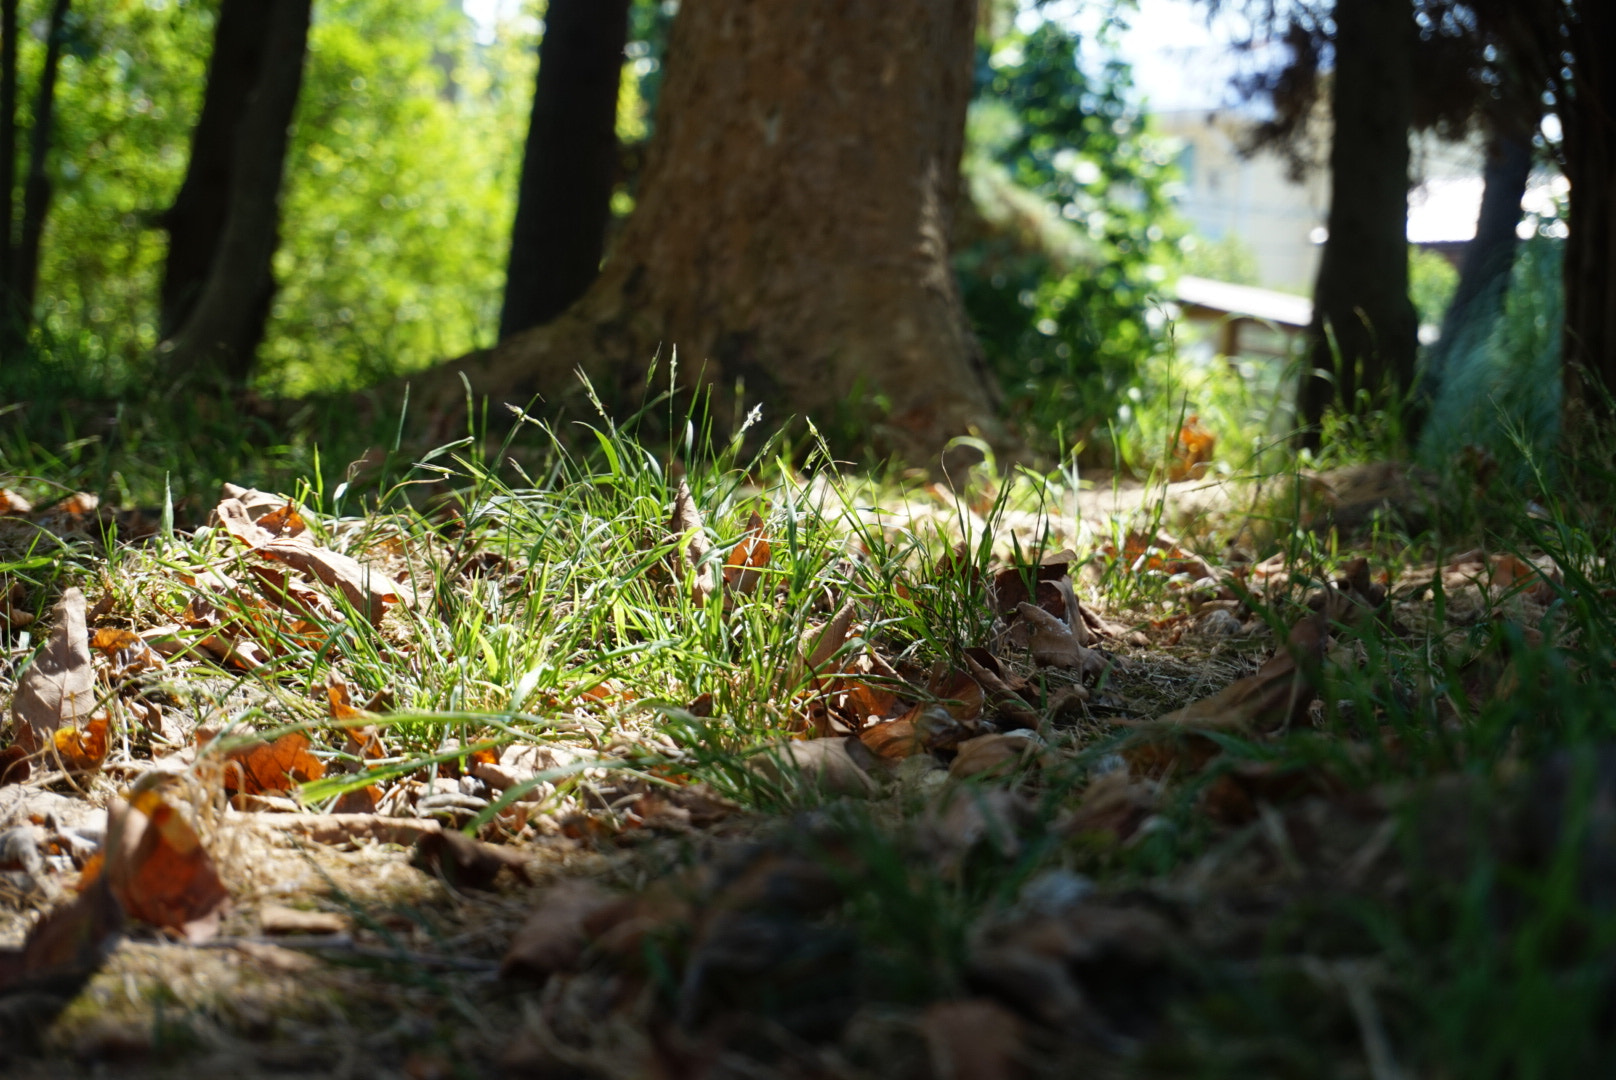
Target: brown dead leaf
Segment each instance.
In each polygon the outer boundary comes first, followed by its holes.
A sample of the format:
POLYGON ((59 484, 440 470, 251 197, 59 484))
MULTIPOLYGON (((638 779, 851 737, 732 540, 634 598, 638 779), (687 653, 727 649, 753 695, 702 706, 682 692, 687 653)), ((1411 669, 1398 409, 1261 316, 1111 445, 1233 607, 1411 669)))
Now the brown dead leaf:
POLYGON ((104 881, 82 891, 72 901, 48 913, 33 927, 20 950, 0 950, 0 1068, 8 1062, 8 1052, 36 1049, 41 1036, 101 966, 121 938, 123 912, 104 881))
MULTIPOLYGON (((1068 575, 1071 564, 1076 561, 1076 555, 1067 549, 1044 557, 1038 566, 1012 566, 999 570, 993 577, 989 595, 992 608, 998 614, 1005 617, 1014 616, 1020 603, 1030 602, 1045 606, 1046 599, 1059 604, 1059 592, 1052 587, 1054 582, 1068 575), (1035 592, 1029 593, 1027 582, 1029 575, 1033 581, 1035 592), (1049 592, 1044 591, 1046 585, 1051 587, 1049 592)), ((1052 614, 1064 617, 1065 612, 1051 610, 1052 614)))
POLYGON ((116 898, 130 917, 179 933, 194 944, 216 936, 228 895, 216 868, 188 819, 154 789, 137 792, 129 801, 118 800, 111 806, 108 831, 110 849, 103 872, 116 898))
POLYGON ((1104 655, 1083 645, 1068 624, 1033 604, 1023 603, 1017 607, 1018 614, 1032 628, 1029 644, 1033 660, 1039 665, 1076 669, 1082 677, 1097 677, 1104 672, 1108 663, 1104 655))
POLYGON ((803 635, 802 648, 805 666, 809 672, 818 675, 847 641, 856 613, 856 606, 850 600, 840 608, 828 623, 816 630, 812 629, 803 635))
POLYGON ((1065 832, 1074 836, 1092 833, 1109 833, 1119 841, 1127 841, 1156 809, 1159 801, 1159 788, 1155 783, 1133 779, 1126 771, 1118 769, 1101 777, 1089 785, 1076 811, 1064 823, 1065 832))
POLYGON ((271 539, 255 549, 261 554, 315 577, 327 586, 339 589, 350 604, 374 624, 380 622, 387 608, 395 604, 414 606, 413 590, 349 556, 305 542, 302 538, 271 539))
POLYGON ((756 753, 748 759, 748 766, 766 779, 788 787, 806 787, 833 795, 869 796, 878 792, 878 786, 865 769, 874 759, 867 748, 856 738, 834 737, 787 742, 756 753))
POLYGON ((1158 725, 1267 733, 1285 729, 1301 720, 1316 694, 1314 679, 1329 643, 1329 623, 1325 612, 1321 611, 1305 617, 1293 626, 1284 645, 1254 675, 1241 679, 1213 695, 1158 718, 1158 725))
POLYGON ((769 565, 772 547, 764 537, 764 521, 755 509, 751 515, 746 533, 736 545, 726 560, 723 572, 724 582, 732 591, 741 595, 751 595, 755 593, 761 580, 761 570, 769 565))
POLYGON ((310 739, 301 732, 288 732, 272 742, 260 742, 229 751, 225 756, 223 785, 226 793, 254 795, 291 791, 299 784, 317 779, 324 775, 324 764, 309 751, 310 739))
POLYGON ((926 1039, 932 1076, 949 1080, 1013 1080, 1023 1074, 1020 1058, 1023 1021, 1014 1013, 991 999, 976 998, 959 1001, 939 1001, 929 1006, 921 1018, 921 1027, 926 1039))
POLYGON ((692 572, 691 597, 699 605, 704 605, 719 588, 719 568, 705 559, 712 547, 706 537, 704 521, 685 479, 681 477, 678 481, 669 530, 676 538, 680 538, 684 563, 692 572))
POLYGON ((440 877, 451 887, 492 890, 500 872, 507 869, 524 884, 531 884, 525 857, 518 850, 481 842, 453 829, 446 829, 437 833, 424 835, 417 841, 411 862, 417 868, 440 877))
POLYGON ((1201 424, 1197 415, 1191 414, 1186 419, 1168 449, 1169 479, 1174 482, 1200 478, 1205 475, 1207 464, 1213 460, 1216 437, 1201 424))
POLYGON ((66 771, 73 773, 89 772, 100 768, 108 753, 108 740, 109 718, 104 712, 81 727, 59 728, 52 735, 53 746, 66 771))
POLYGON ((307 527, 295 503, 289 499, 282 506, 258 518, 257 523, 260 528, 277 537, 289 537, 296 536, 306 531, 307 527))
POLYGON ((12 580, 0 574, 0 632, 30 626, 36 619, 33 613, 24 608, 28 594, 22 582, 12 580))
POLYGON ((28 751, 22 746, 14 744, 0 751, 0 785, 25 782, 31 774, 31 768, 28 751))
POLYGON ((55 610, 55 626, 46 643, 20 678, 11 707, 15 742, 32 754, 48 743, 53 733, 63 725, 76 726, 86 722, 96 706, 95 676, 91 665, 85 616, 86 604, 82 591, 75 587, 65 591, 55 610))
POLYGON ((949 769, 949 774, 957 779, 1008 777, 1024 766, 1042 763, 1044 748, 1037 740, 1019 735, 999 734, 986 734, 965 740, 959 744, 956 756, 949 769))
POLYGON ((873 724, 863 729, 858 735, 859 741, 878 758, 890 762, 895 762, 925 751, 912 718, 906 716, 892 720, 873 724))
POLYGON ((598 925, 632 902, 590 881, 571 879, 558 884, 546 892, 529 918, 515 936, 501 964, 501 977, 543 980, 553 973, 576 970, 591 939, 600 930, 598 925))

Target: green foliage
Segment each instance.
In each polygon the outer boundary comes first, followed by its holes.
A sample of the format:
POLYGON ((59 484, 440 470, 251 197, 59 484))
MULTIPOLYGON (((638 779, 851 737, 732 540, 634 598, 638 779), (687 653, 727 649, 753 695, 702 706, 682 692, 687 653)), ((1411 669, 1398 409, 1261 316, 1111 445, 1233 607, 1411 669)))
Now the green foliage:
POLYGON ((1152 316, 1152 298, 1175 251, 1176 228, 1165 191, 1171 172, 1169 148, 1152 136, 1132 93, 1127 65, 1109 59, 1096 74, 1083 70, 1076 31, 1048 19, 1030 30, 1013 29, 979 54, 967 173, 980 205, 996 174, 1039 202, 1019 216, 1036 221, 1037 238, 1028 243, 1004 227, 986 229, 987 235, 966 245, 957 257, 965 300, 986 350, 1034 442, 1076 441, 1111 414, 1140 363, 1163 345, 1152 316))
POLYGON ((283 245, 275 263, 281 284, 262 358, 265 380, 290 390, 330 389, 417 368, 486 343, 494 327, 532 80, 532 46, 510 34, 489 48, 476 47, 469 22, 453 8, 401 0, 334 0, 317 6, 284 195, 283 245))
POLYGON ((1440 325, 1459 281, 1459 272, 1445 256, 1433 251, 1411 248, 1409 258, 1410 298, 1423 325, 1440 325))
POLYGON ((1483 451, 1501 467, 1503 479, 1515 484, 1542 479, 1537 470, 1552 458, 1551 452, 1558 433, 1561 398, 1561 329, 1564 317, 1563 242, 1542 236, 1524 243, 1515 262, 1501 317, 1459 327, 1446 372, 1420 439, 1418 458, 1435 469, 1445 470, 1465 445, 1483 451))
MULTIPOLYGON (((54 143, 47 163, 54 190, 40 266, 38 362, 85 386, 113 390, 140 370, 144 356, 156 343, 156 294, 166 242, 158 221, 184 176, 190 127, 200 103, 213 22, 213 6, 194 0, 83 6, 70 29, 73 38, 62 59, 57 89, 54 143)), ((43 44, 30 34, 21 36, 20 123, 29 127, 43 44)), ((48 3, 22 4, 21 23, 25 28, 46 17, 48 3)))
POLYGON ((1217 240, 1210 240, 1197 236, 1188 236, 1181 242, 1182 260, 1181 273, 1234 284, 1257 286, 1261 285, 1260 270, 1254 251, 1240 236, 1231 233, 1217 240))
MULTIPOLYGON (((471 23, 453 7, 398 0, 334 0, 317 4, 283 194, 278 294, 258 375, 265 388, 299 391, 327 389, 411 369, 487 342, 496 317, 517 167, 532 95, 533 37, 518 22, 503 26, 492 45, 474 43, 471 23)), ((182 181, 212 41, 214 5, 192 0, 152 1, 87 7, 61 63, 56 140, 48 165, 54 187, 41 268, 35 357, 87 393, 106 394, 159 375, 149 366, 156 337, 156 299, 166 245, 160 218, 182 181)), ((42 43, 22 37, 22 123, 27 126, 42 43)), ((47 3, 23 3, 22 25, 43 19, 47 3)))

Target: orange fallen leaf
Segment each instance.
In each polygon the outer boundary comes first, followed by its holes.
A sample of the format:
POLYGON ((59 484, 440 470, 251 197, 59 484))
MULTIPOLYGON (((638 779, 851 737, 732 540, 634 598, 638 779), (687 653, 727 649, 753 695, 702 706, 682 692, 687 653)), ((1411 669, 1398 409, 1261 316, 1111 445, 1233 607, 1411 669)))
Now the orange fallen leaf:
POLYGON ((227 793, 254 795, 290 791, 299 784, 321 778, 324 774, 324 764, 309 751, 310 739, 301 732, 288 732, 272 742, 259 742, 230 751, 225 756, 224 787, 227 793))
POLYGON ((1197 415, 1192 414, 1187 417, 1168 450, 1169 466, 1169 479, 1176 482, 1188 479, 1199 478, 1205 474, 1207 465, 1213 458, 1216 437, 1201 424, 1197 415))
POLYGON ((764 523, 758 512, 752 511, 747 532, 731 552, 725 563, 723 574, 724 581, 732 590, 743 595, 751 595, 755 592, 761 579, 761 570, 769 565, 772 549, 763 535, 764 523))
POLYGON ((15 741, 31 754, 46 745, 58 727, 78 725, 92 713, 96 703, 95 675, 91 666, 84 594, 77 587, 67 589, 54 610, 55 624, 50 637, 19 680, 11 708, 15 741))
POLYGON ((93 719, 81 728, 59 728, 52 735, 54 748, 68 772, 86 772, 98 769, 105 759, 108 751, 109 718, 104 714, 93 719))
POLYGON ((103 871, 114 896, 129 916, 160 928, 178 932, 194 943, 215 937, 228 896, 217 869, 189 821, 156 791, 148 789, 111 806, 108 832, 110 849, 103 871))

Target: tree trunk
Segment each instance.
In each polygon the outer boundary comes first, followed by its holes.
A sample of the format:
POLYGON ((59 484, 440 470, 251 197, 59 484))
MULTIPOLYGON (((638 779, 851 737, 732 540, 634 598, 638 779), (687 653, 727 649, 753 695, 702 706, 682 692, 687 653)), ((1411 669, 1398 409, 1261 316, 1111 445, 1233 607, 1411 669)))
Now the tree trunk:
POLYGON ((1438 341, 1428 350, 1425 369, 1413 405, 1415 423, 1423 422, 1458 351, 1484 336, 1502 311, 1519 242, 1517 230, 1532 163, 1532 145, 1527 135, 1496 128, 1489 136, 1483 176, 1484 186, 1475 235, 1466 246, 1456 289, 1445 312, 1438 341))
POLYGON ((252 93, 262 70, 273 3, 265 0, 224 0, 219 10, 201 110, 192 133, 191 150, 184 182, 161 222, 170 237, 160 294, 159 335, 165 340, 179 331, 203 290, 226 225, 236 152, 235 132, 242 130, 252 93))
POLYGON ((752 0, 685 0, 675 21, 640 202, 590 291, 563 316, 467 361, 426 387, 428 400, 453 408, 459 397, 458 370, 467 373, 475 390, 525 404, 533 393, 560 395, 578 388, 573 369, 581 367, 608 401, 637 405, 652 357, 677 354, 681 386, 706 385, 741 408, 764 401, 766 425, 782 425, 792 412, 858 426, 860 435, 915 462, 934 457, 951 436, 991 425, 995 393, 966 320, 948 255, 973 57, 975 0, 900 0, 798 4, 752 0))
POLYGON ((16 245, 12 250, 7 271, 12 317, 0 323, 0 354, 15 355, 24 347, 32 322, 42 238, 52 190, 47 164, 54 126, 55 90, 60 64, 64 27, 70 0, 54 0, 47 26, 47 46, 35 99, 33 120, 29 135, 29 166, 23 189, 22 213, 16 245))
POLYGON ((1593 0, 1575 5, 1565 40, 1570 59, 1571 83, 1556 86, 1562 105, 1556 108, 1563 130, 1562 154, 1565 174, 1569 182, 1569 231, 1564 260, 1565 317, 1564 342, 1568 405, 1581 401, 1596 414, 1609 418, 1616 413, 1611 397, 1616 394, 1616 64, 1610 55, 1610 35, 1616 32, 1616 11, 1607 0, 1593 0))
POLYGON ((225 225, 199 296, 179 330, 162 345, 173 377, 212 374, 234 383, 245 382, 262 339, 275 286, 271 263, 278 243, 280 193, 291 123, 301 83, 312 0, 275 0, 264 39, 262 66, 234 135, 225 225))
POLYGON ((551 321, 580 297, 598 274, 604 246, 617 153, 615 128, 623 53, 627 38, 629 0, 550 0, 546 12, 532 115, 519 186, 499 338, 551 321))
POLYGON ((1298 405, 1304 445, 1318 447, 1320 419, 1333 400, 1356 412, 1360 390, 1373 395, 1389 388, 1400 396, 1411 388, 1417 345, 1417 315, 1408 294, 1408 260, 1406 232, 1413 51, 1415 25, 1409 0, 1338 0, 1335 7, 1336 61, 1331 97, 1334 127, 1330 158, 1332 188, 1326 241, 1315 288, 1308 366, 1304 371, 1298 405))
POLYGON ((18 58, 17 42, 18 24, 18 0, 0 0, 0 349, 12 335, 7 328, 19 315, 12 298, 12 266, 15 214, 15 188, 18 58))

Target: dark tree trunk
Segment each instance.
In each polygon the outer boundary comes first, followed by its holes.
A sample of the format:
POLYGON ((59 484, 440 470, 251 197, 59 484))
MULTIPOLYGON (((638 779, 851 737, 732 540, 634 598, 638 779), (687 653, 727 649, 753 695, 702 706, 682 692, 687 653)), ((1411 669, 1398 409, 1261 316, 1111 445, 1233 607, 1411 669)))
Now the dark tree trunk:
POLYGON ((627 40, 629 0, 550 0, 546 13, 533 108, 520 180, 499 334, 501 340, 554 319, 579 298, 598 275, 604 247, 617 154, 615 128, 623 52, 627 40))
POLYGON ((233 184, 233 168, 236 157, 236 133, 243 128, 249 103, 263 64, 271 16, 276 6, 271 0, 224 0, 219 11, 201 111, 192 133, 191 149, 185 180, 162 222, 170 237, 160 296, 159 335, 166 340, 178 331, 201 295, 225 228, 233 184))
POLYGON ((1304 445, 1318 446, 1320 419, 1333 401, 1349 412, 1357 411, 1359 391, 1405 393, 1411 388, 1417 345, 1417 315, 1408 294, 1408 259, 1406 233, 1413 52, 1415 26, 1410 0, 1338 0, 1334 11, 1336 60, 1331 97, 1334 127, 1330 158, 1332 188, 1326 241, 1315 288, 1308 366, 1304 372, 1298 402, 1304 445))
POLYGON ((19 316, 11 294, 15 210, 18 56, 17 43, 18 21, 18 0, 0 0, 0 348, 10 336, 5 327, 19 316))
POLYGON ((1570 83, 1556 86, 1561 104, 1555 107, 1563 129, 1562 158, 1569 185, 1569 231, 1564 260, 1565 316, 1564 341, 1568 403, 1582 402, 1594 412, 1607 418, 1616 412, 1611 398, 1616 395, 1616 58, 1612 58, 1610 42, 1616 31, 1616 8, 1607 0, 1590 0, 1573 6, 1564 46, 1570 58, 1570 83))
POLYGON ((33 120, 29 135, 29 169, 24 185, 22 215, 11 270, 16 302, 21 311, 24 328, 30 323, 37 288, 38 266, 45 223, 52 192, 52 185, 47 167, 55 120, 55 91, 62 51, 64 26, 71 0, 54 0, 47 27, 47 46, 35 100, 33 120))
POLYGON ((209 374, 237 383, 245 382, 262 339, 275 286, 271 264, 279 239, 279 204, 290 127, 302 79, 312 0, 274 0, 265 35, 262 65, 234 134, 225 224, 205 280, 186 319, 163 346, 173 376, 209 374))
POLYGON ((576 389, 575 367, 584 369, 607 400, 635 406, 644 392, 648 363, 677 349, 680 386, 707 385, 741 408, 766 402, 765 425, 781 425, 794 413, 842 422, 913 462, 932 461, 950 437, 992 426, 995 392, 969 328, 948 257, 966 110, 971 92, 976 0, 888 0, 882 3, 787 4, 732 0, 685 0, 675 21, 640 201, 590 290, 558 320, 521 333, 419 388, 434 406, 456 408, 462 370, 477 391, 524 403, 537 391, 553 397, 576 389))
POLYGON ((1428 350, 1425 368, 1414 403, 1414 421, 1423 422, 1459 347, 1473 342, 1491 326, 1501 312, 1519 242, 1517 231, 1533 159, 1530 138, 1512 131, 1496 129, 1489 136, 1484 172, 1484 186, 1475 235, 1466 246, 1456 289, 1445 312, 1438 341, 1428 350))

